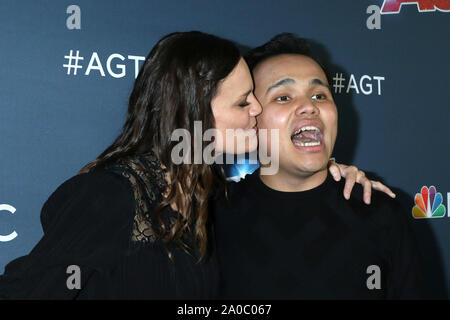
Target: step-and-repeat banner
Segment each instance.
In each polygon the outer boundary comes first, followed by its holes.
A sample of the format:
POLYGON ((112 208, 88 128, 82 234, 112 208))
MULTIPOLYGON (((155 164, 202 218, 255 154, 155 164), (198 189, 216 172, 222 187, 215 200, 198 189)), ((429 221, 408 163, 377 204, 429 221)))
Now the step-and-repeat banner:
MULTIPOLYGON (((450 168, 449 164, 450 86, 450 0, 340 0, 264 0, 135 0, 131 1, 87 0, 1 0, 0 5, 0 274, 8 262, 29 252, 41 237, 40 209, 53 190, 106 148, 119 133, 125 118, 128 97, 138 71, 150 49, 163 35, 176 31, 200 30, 233 40, 245 50, 263 43, 278 33, 291 32, 311 40, 314 50, 327 61, 332 72, 331 84, 340 115, 339 132, 335 155, 338 162, 355 165, 394 188, 407 209, 426 264, 425 268, 431 296, 446 299, 450 285, 450 168)), ((243 165, 232 170, 232 175, 241 175, 252 168, 243 165)))

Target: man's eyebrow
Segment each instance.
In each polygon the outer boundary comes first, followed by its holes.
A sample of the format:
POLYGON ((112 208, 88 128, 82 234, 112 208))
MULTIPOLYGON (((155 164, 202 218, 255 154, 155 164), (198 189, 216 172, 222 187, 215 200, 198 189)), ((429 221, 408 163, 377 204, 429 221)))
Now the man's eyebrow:
POLYGON ((271 90, 276 88, 282 86, 293 84, 295 83, 295 80, 291 78, 285 78, 278 81, 272 85, 267 89, 266 94, 271 90))
POLYGON ((330 87, 327 83, 322 81, 321 79, 315 78, 311 80, 310 80, 309 84, 310 86, 317 85, 326 87, 327 89, 331 91, 330 87))

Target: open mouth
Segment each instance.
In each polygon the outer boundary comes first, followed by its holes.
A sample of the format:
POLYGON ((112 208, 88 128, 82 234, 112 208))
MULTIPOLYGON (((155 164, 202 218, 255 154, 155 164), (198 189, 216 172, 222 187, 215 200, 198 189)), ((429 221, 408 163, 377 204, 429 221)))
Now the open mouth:
POLYGON ((318 127, 309 125, 311 126, 304 126, 294 131, 292 135, 291 134, 291 139, 294 145, 304 147, 311 147, 318 146, 322 145, 323 135, 321 131, 318 127))

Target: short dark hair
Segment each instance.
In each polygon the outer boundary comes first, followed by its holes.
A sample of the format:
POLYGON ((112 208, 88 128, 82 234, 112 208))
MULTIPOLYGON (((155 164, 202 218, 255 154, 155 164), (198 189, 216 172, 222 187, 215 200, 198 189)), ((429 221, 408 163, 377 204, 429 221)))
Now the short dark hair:
POLYGON ((326 67, 322 62, 311 50, 309 42, 305 39, 299 37, 292 33, 282 33, 273 37, 271 40, 260 46, 248 51, 244 57, 251 71, 260 63, 272 57, 284 54, 297 54, 306 56, 314 60, 323 70, 329 83, 329 75, 326 67))

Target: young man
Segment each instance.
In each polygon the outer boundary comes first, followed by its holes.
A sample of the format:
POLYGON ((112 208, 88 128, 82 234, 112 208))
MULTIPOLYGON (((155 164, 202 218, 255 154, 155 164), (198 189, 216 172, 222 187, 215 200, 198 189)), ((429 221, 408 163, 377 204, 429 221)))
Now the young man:
MULTIPOLYGON (((280 34, 264 45, 249 52, 247 60, 254 76, 256 96, 264 109, 257 120, 259 129, 279 129, 279 172, 274 175, 262 175, 257 171, 233 187, 229 204, 225 203, 215 209, 216 235, 222 273, 222 298, 236 299, 406 299, 423 297, 420 263, 414 238, 408 225, 408 220, 397 203, 384 194, 374 192, 371 206, 362 204, 362 190, 349 200, 342 198, 343 183, 336 182, 328 175, 327 165, 336 140, 338 119, 337 110, 324 69, 309 51, 305 41, 290 34, 280 34)), ((273 149, 273 141, 268 140, 268 150, 273 149)))

